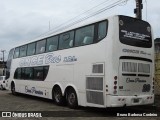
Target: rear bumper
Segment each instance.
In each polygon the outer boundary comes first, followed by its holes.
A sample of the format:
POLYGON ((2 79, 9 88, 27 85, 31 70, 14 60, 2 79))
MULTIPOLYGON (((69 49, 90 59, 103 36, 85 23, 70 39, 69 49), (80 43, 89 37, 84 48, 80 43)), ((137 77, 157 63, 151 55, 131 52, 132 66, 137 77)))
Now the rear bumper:
POLYGON ((132 96, 117 96, 107 95, 106 98, 106 107, 118 107, 129 106, 133 106, 144 105, 153 104, 154 102, 154 95, 148 95, 132 96))

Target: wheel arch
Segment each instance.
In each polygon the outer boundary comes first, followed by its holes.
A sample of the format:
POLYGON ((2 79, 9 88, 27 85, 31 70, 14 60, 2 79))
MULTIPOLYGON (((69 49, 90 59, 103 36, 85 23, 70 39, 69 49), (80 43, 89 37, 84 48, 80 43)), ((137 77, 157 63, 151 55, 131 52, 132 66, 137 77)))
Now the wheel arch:
MULTIPOLYGON (((64 94, 67 98, 66 94, 67 96, 67 91, 72 88, 73 89, 75 90, 77 96, 77 100, 78 100, 79 96, 78 91, 75 85, 71 84, 68 84, 65 89, 64 92, 64 94)), ((77 102, 78 102, 79 101, 77 101, 77 102)))
MULTIPOLYGON (((52 92, 53 94, 53 90, 57 87, 59 87, 61 90, 63 96, 64 94, 64 90, 61 84, 59 83, 55 83, 52 88, 52 92)), ((52 93, 52 97, 53 99, 53 95, 52 93)))

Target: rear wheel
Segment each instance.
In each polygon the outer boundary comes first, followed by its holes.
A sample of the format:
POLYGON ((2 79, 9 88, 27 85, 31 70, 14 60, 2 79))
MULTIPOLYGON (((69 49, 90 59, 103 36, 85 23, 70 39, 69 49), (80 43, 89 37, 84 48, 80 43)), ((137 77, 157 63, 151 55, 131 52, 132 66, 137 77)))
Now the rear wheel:
POLYGON ((56 104, 59 105, 63 105, 64 103, 64 97, 62 95, 61 89, 59 87, 55 87, 57 88, 54 88, 53 93, 53 98, 56 104))
POLYGON ((70 108, 74 109, 78 107, 77 95, 76 94, 75 90, 72 88, 68 90, 67 95, 67 103, 70 108))

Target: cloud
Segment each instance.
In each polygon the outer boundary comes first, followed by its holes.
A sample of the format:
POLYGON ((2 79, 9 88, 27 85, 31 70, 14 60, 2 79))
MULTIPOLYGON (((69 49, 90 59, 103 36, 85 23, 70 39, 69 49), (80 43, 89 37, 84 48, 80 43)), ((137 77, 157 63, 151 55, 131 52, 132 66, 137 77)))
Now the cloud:
MULTIPOLYGON (((104 2, 107 0, 57 0, 59 1, 51 0, 1 0, 0 3, 0 16, 1 14, 0 21, 0 49, 6 49, 7 51, 14 46, 25 41, 30 40, 48 31, 49 29, 49 20, 51 25, 51 29, 52 29, 70 19, 99 4, 103 2, 105 3, 101 5, 90 12, 87 14, 89 14, 99 9, 108 5, 114 1, 112 0, 108 0, 108 4, 104 2)), ((160 36, 159 30, 160 28, 159 22, 160 20, 160 12, 159 7, 160 1, 158 0, 154 0, 154 2, 150 0, 146 0, 148 1, 148 10, 147 14, 148 18, 147 20, 150 22, 153 27, 154 32, 154 36, 156 37, 160 36)), ((129 0, 127 4, 122 6, 119 6, 115 8, 105 12, 95 17, 94 18, 94 19, 98 17, 105 17, 113 15, 118 14, 128 15, 133 17, 135 16, 133 12, 133 11, 135 7, 135 0, 129 0)), ((144 0, 143 19, 146 20, 146 9, 145 11, 146 5, 144 0)))

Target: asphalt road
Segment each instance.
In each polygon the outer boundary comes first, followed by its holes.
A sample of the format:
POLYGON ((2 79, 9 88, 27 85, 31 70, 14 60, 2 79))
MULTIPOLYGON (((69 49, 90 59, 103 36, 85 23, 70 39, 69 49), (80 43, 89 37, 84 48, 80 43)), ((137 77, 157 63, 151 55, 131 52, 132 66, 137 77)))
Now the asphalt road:
MULTIPOLYGON (((31 118, 29 119, 38 120, 62 120, 66 119, 71 120, 76 118, 77 119, 83 120, 84 119, 88 120, 93 119, 99 120, 104 119, 117 119, 115 120, 123 119, 127 119, 125 120, 131 119, 129 120, 136 119, 144 119, 144 120, 148 119, 153 120, 151 119, 156 119, 158 120, 158 117, 122 117, 127 115, 128 116, 129 113, 133 115, 137 114, 139 115, 143 114, 147 114, 151 113, 154 114, 158 114, 160 117, 160 96, 157 96, 155 101, 155 105, 151 106, 141 106, 135 107, 115 108, 111 108, 105 109, 86 107, 79 107, 79 108, 75 110, 71 109, 66 106, 58 106, 51 100, 31 96, 27 95, 19 94, 15 96, 10 93, 10 91, 1 91, 0 89, 0 115, 1 115, 3 111, 8 111, 27 114, 28 115, 27 111, 28 112, 34 112, 41 113, 42 117, 43 118, 31 118), (117 113, 120 113, 121 117, 117 117, 117 113), (43 117, 45 116, 50 116, 48 117, 43 117)), ((0 120, 13 120, 13 119, 13 118, 4 118, 1 117, 0 120)), ((22 118, 14 118, 17 120, 21 120, 22 118)), ((24 118, 23 119, 28 120, 28 118, 24 118)))

